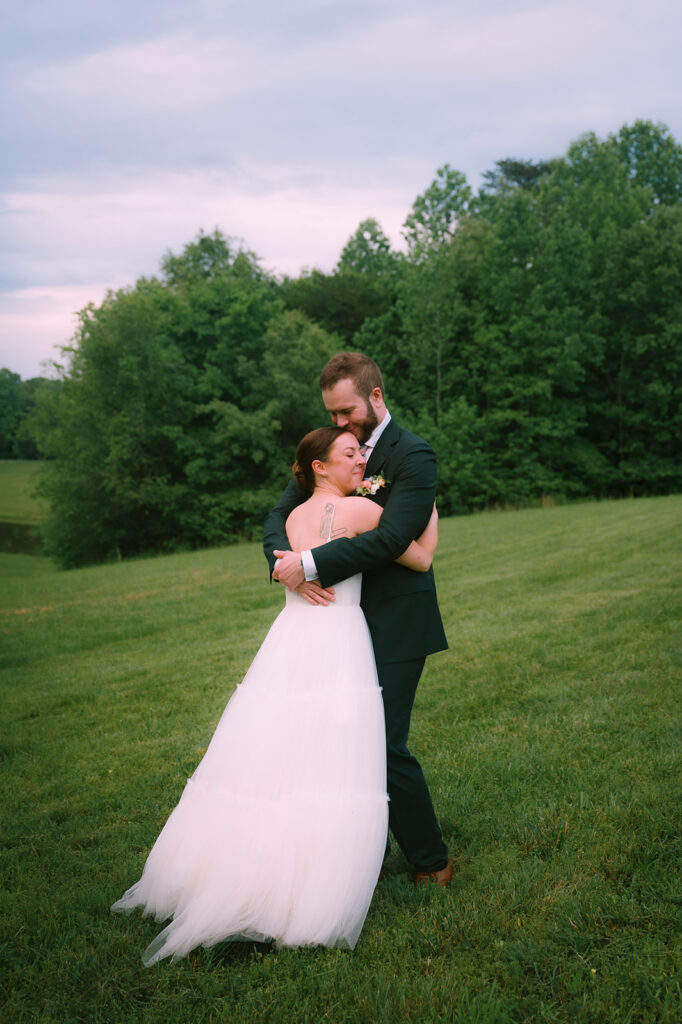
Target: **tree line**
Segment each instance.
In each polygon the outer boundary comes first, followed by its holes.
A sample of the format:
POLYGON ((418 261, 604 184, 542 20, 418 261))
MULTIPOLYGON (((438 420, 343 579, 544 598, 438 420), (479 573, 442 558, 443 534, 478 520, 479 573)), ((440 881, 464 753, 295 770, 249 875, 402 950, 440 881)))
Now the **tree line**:
POLYGON ((59 381, 38 377, 22 380, 19 374, 13 372, 3 367, 0 371, 0 459, 6 460, 19 459, 34 460, 40 458, 40 454, 29 427, 32 412, 35 406, 37 390, 44 387, 54 389, 59 387, 59 381))
POLYGON ((439 503, 443 515, 541 500, 670 493, 682 486, 682 148, 664 126, 639 121, 604 139, 586 133, 550 162, 500 159, 475 195, 462 174, 446 164, 414 204, 404 224, 405 252, 394 251, 376 220, 364 220, 347 243, 333 272, 306 271, 296 278, 276 279, 262 270, 258 257, 219 232, 200 234, 179 254, 167 253, 158 273, 85 308, 52 387, 38 387, 20 428, 44 460, 41 488, 51 507, 46 546, 64 567, 153 551, 177 550, 257 535, 263 517, 282 490, 299 436, 327 420, 315 381, 332 352, 349 347, 370 354, 384 370, 388 407, 404 424, 429 440, 439 458, 439 503))

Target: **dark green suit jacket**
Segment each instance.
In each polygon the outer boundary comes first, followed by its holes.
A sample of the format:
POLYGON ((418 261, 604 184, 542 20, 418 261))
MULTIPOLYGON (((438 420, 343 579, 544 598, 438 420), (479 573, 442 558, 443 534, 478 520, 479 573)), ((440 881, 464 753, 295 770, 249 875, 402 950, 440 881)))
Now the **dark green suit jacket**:
MULTIPOLYGON (((359 572, 363 572, 362 607, 371 632, 376 660, 389 663, 416 659, 446 648, 447 643, 438 607, 433 572, 418 573, 394 562, 423 531, 431 514, 436 492, 436 460, 434 452, 424 440, 405 430, 391 419, 370 456, 366 476, 382 475, 388 483, 372 497, 385 509, 377 528, 353 538, 340 538, 314 548, 313 553, 321 585, 327 588, 359 572)), ((290 549, 284 525, 290 512, 307 497, 305 493, 292 478, 278 503, 265 520, 263 541, 271 572, 274 567, 273 550, 290 549)))

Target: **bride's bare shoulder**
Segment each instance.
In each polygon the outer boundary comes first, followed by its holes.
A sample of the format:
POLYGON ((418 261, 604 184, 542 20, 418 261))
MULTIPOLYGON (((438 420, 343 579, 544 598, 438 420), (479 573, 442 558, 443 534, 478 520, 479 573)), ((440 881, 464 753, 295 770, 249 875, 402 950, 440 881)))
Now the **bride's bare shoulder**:
POLYGON ((352 495, 339 499, 339 505, 350 510, 353 509, 360 509, 368 504, 372 505, 374 502, 368 502, 366 498, 360 496, 352 495))
POLYGON ((341 498, 339 504, 343 510, 343 515, 355 526, 361 531, 373 528, 379 521, 381 514, 381 508, 374 502, 360 496, 350 496, 341 498))
POLYGON ((294 524, 305 515, 304 506, 308 503, 304 502, 293 509, 290 513, 286 520, 287 524, 294 524))

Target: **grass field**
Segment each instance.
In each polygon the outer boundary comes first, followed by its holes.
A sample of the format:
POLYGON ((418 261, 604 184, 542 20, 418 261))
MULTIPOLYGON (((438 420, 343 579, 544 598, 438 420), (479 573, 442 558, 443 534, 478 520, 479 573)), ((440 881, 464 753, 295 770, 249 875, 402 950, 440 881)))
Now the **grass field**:
POLYGON ((246 669, 282 601, 281 590, 268 583, 260 548, 248 545, 60 573, 45 559, 2 554, 2 738, 2 1019, 13 1022, 168 1023, 392 1024, 445 1022, 678 1022, 682 1017, 681 715, 682 643, 682 496, 490 514, 443 521, 435 571, 451 650, 429 659, 413 717, 412 746, 425 767, 442 825, 459 869, 451 888, 413 890, 402 857, 394 853, 388 878, 379 884, 356 950, 279 950, 251 944, 225 945, 146 970, 138 957, 159 928, 150 918, 112 916, 108 906, 139 876, 147 852, 205 748, 226 700, 246 669))
POLYGON ((43 502, 31 495, 35 484, 39 465, 37 461, 21 460, 0 460, 0 521, 7 520, 19 523, 37 524, 45 517, 47 509, 43 502))
POLYGON ((5 553, 38 555, 42 552, 43 544, 39 526, 47 514, 47 505, 33 495, 39 469, 39 463, 35 461, 21 460, 0 460, 0 551, 5 553))

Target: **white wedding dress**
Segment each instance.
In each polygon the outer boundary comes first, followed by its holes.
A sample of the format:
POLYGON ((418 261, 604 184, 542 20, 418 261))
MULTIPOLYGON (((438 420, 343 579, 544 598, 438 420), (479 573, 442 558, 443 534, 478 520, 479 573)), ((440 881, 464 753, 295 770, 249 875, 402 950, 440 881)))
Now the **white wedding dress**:
POLYGON ((181 957, 200 944, 208 946, 227 939, 273 940, 279 945, 355 946, 365 919, 383 859, 388 826, 384 717, 369 631, 360 606, 361 576, 337 584, 334 604, 313 607, 297 594, 286 593, 286 606, 274 622, 247 673, 230 700, 204 756, 149 854, 141 878, 111 909, 128 911, 138 906, 159 920, 173 918, 142 955, 148 966, 167 956, 181 957))

